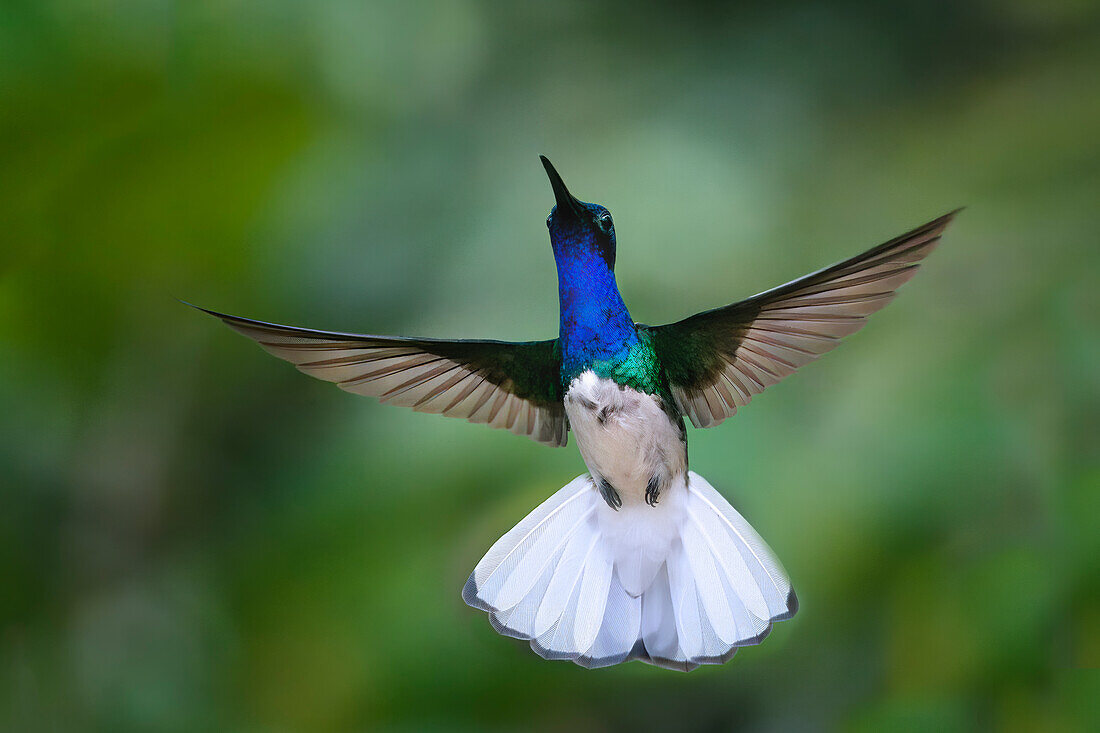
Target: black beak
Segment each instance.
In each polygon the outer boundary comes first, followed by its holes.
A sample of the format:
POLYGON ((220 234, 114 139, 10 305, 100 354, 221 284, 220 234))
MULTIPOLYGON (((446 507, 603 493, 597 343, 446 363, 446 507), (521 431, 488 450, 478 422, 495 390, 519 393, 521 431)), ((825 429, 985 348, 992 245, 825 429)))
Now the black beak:
POLYGON ((583 205, 569 192, 560 176, 549 160, 545 156, 539 155, 551 183, 559 214, 570 215, 576 219, 581 219, 581 213, 584 209, 583 205))

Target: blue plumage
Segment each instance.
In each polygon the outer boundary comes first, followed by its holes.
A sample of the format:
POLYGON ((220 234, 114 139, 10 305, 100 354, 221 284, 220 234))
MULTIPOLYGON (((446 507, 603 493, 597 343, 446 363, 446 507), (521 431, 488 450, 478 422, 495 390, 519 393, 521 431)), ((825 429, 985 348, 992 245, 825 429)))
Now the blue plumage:
MULTIPOLYGON (((566 383, 597 362, 616 362, 625 360, 630 348, 638 342, 638 336, 632 319, 617 287, 614 272, 590 228, 555 222, 552 214, 550 231, 554 254, 557 263, 560 307, 560 341, 562 349, 562 381, 566 383)), ((589 208, 607 211, 595 205, 585 204, 589 208)), ((614 246, 613 230, 610 245, 614 246)))
POLYGON ((614 273, 616 243, 614 226, 610 213, 603 206, 579 201, 569 193, 554 168, 543 158, 557 201, 547 221, 558 274, 560 309, 561 376, 563 385, 567 385, 582 372, 602 364, 619 364, 627 360, 639 341, 636 327, 618 289, 614 273))

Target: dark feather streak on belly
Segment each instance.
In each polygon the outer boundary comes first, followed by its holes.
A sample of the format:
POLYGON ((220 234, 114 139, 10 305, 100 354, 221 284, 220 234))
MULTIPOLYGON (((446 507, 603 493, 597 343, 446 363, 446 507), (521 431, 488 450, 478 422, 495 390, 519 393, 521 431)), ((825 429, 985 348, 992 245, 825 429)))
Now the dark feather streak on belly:
POLYGON ((569 401, 582 404, 580 405, 588 410, 593 411, 598 407, 596 402, 586 397, 570 394, 568 397, 569 401))

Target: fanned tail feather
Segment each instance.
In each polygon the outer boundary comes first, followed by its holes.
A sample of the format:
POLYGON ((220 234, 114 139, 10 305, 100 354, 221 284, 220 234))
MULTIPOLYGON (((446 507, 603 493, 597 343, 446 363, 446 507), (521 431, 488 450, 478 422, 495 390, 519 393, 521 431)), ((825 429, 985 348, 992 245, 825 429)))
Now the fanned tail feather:
POLYGON ((639 507, 649 521, 661 522, 667 531, 636 533, 618 531, 624 522, 636 521, 638 515, 609 509, 587 475, 579 476, 548 499, 496 542, 475 568, 462 592, 467 604, 488 612, 492 626, 500 633, 527 641, 545 659, 568 659, 586 667, 601 667, 636 659, 659 666, 688 672, 701 664, 724 664, 740 647, 759 643, 769 634, 773 622, 792 617, 798 602, 781 564, 748 522, 701 476, 689 472, 688 480, 671 487, 657 507, 639 507), (639 574, 623 560, 641 553, 664 558, 646 588, 632 593, 626 588, 639 574), (624 546, 625 537, 639 538, 654 544, 646 547, 624 546))

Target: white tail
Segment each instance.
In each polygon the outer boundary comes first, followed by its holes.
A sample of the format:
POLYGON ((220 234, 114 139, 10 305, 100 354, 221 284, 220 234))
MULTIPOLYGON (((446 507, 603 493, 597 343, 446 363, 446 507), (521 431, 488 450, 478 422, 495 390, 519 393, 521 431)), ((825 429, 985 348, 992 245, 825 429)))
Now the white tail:
POLYGON ((587 475, 579 476, 544 502, 494 544, 477 566, 463 589, 463 599, 471 606, 489 612, 491 625, 500 633, 525 640, 545 659, 570 659, 585 667, 601 667, 635 659, 663 667, 688 671, 700 665, 726 662, 740 646, 757 644, 767 636, 773 622, 792 617, 798 602, 784 570, 769 548, 748 523, 704 478, 692 472, 686 480, 667 489, 657 506, 625 506, 616 512, 607 506, 587 475))

